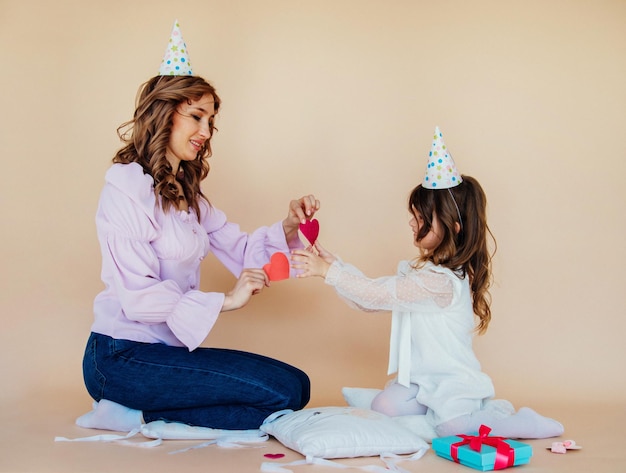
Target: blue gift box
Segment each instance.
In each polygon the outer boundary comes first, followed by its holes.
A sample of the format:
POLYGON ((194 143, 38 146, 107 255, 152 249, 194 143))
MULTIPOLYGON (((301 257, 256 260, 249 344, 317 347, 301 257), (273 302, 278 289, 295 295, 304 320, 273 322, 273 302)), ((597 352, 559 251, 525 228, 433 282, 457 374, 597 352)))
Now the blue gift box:
POLYGON ((482 471, 489 471, 499 469, 526 464, 530 461, 532 454, 532 446, 514 440, 488 436, 489 429, 485 431, 481 425, 481 434, 476 436, 452 436, 432 439, 432 447, 437 455, 455 462, 454 454, 460 464, 482 471), (498 446, 501 454, 505 453, 508 455, 501 455, 496 466, 496 459, 498 446))

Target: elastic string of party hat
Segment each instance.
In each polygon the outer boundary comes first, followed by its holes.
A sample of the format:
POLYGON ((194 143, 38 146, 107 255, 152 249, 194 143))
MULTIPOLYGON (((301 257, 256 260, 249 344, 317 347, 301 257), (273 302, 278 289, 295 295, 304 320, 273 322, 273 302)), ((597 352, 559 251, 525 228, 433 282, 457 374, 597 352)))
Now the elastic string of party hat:
POLYGON ((461 216, 460 210, 458 205, 452 193, 449 187, 448 189, 447 189, 451 197, 456 208, 457 214, 459 219, 460 227, 461 232, 463 229, 463 222, 461 216))

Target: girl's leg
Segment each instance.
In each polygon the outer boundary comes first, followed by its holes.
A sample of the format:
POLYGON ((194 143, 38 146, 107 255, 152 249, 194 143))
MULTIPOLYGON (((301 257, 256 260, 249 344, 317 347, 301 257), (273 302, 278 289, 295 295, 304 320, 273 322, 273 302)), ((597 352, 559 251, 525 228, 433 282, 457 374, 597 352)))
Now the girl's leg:
POLYGON ((85 381, 88 391, 96 401, 104 399, 143 413, 143 418, 148 422, 159 419, 221 429, 246 429, 257 428, 268 415, 282 409, 302 409, 309 400, 310 386, 308 376, 298 369, 276 360, 258 355, 234 350, 199 348, 191 352, 183 347, 171 347, 161 344, 147 344, 115 339, 97 334, 92 334, 85 353, 84 364, 85 381))
POLYGON ((502 417, 487 410, 483 410, 448 421, 436 427, 437 434, 441 437, 460 434, 470 434, 478 431, 480 425, 487 425, 492 429, 490 435, 512 438, 530 439, 556 437, 562 435, 564 431, 563 425, 553 419, 542 416, 530 408, 523 407, 516 413, 507 417, 502 417))
POLYGON ((422 415, 426 413, 427 407, 419 403, 416 398, 417 394, 419 390, 419 386, 415 384, 411 384, 409 388, 394 382, 388 386, 374 398, 371 405, 371 409, 391 417, 410 415, 422 415))

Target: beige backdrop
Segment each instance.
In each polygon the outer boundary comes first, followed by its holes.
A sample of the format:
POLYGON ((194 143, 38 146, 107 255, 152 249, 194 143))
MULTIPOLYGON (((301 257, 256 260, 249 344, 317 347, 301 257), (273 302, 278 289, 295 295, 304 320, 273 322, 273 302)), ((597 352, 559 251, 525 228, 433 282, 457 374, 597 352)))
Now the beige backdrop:
MULTIPOLYGON (((88 402, 82 383, 81 356, 92 318, 92 299, 101 288, 99 251, 93 219, 104 174, 119 143, 114 129, 131 116, 137 86, 156 73, 175 17, 179 19, 196 73, 212 80, 223 100, 209 176, 204 187, 212 202, 247 230, 284 218, 289 199, 312 192, 322 201, 320 241, 371 276, 392 274, 398 260, 414 255, 405 207, 408 191, 422 179, 433 128, 439 125, 461 171, 479 177, 488 195, 490 225, 498 241, 493 292, 493 322, 487 335, 476 340, 476 350, 496 385, 497 395, 518 403, 619 401, 626 398, 625 322, 626 140, 626 2, 617 0, 405 1, 332 0, 70 1, 0 0, 0 154, 3 170, 1 193, 1 401, 12 401, 26 394, 68 393, 88 402)), ((390 315, 360 313, 347 307, 321 279, 277 282, 240 311, 223 315, 204 345, 234 347, 274 356, 304 368, 312 377, 314 405, 342 404, 341 386, 381 387, 385 383, 390 315)), ((202 269, 204 290, 228 290, 235 280, 211 258, 202 269)))

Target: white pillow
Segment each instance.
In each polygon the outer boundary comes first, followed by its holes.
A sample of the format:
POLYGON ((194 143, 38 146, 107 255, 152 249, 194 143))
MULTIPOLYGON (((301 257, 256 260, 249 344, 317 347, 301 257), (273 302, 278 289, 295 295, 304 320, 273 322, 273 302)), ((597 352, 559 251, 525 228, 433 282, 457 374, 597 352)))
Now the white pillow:
POLYGON ((285 446, 306 456, 307 460, 314 458, 346 458, 392 454, 425 453, 429 447, 425 441, 387 416, 372 410, 352 407, 321 407, 294 411, 282 411, 269 417, 259 429, 273 436, 285 446))
MULTIPOLYGON (((391 418, 396 422, 409 430, 419 437, 429 443, 437 436, 434 427, 428 421, 426 415, 406 415, 391 418)), ((374 397, 383 390, 380 389, 345 387, 341 389, 343 396, 349 406, 365 408, 369 408, 374 397)))
POLYGON ((217 429, 195 426, 174 422, 167 422, 159 420, 142 425, 140 431, 146 437, 155 439, 159 438, 165 440, 216 440, 220 441, 228 439, 238 443, 252 443, 267 441, 267 434, 257 429, 251 430, 229 430, 217 429))
POLYGON ((349 406, 357 407, 366 409, 370 409, 373 399, 382 391, 381 389, 349 387, 342 387, 342 395, 349 406))

